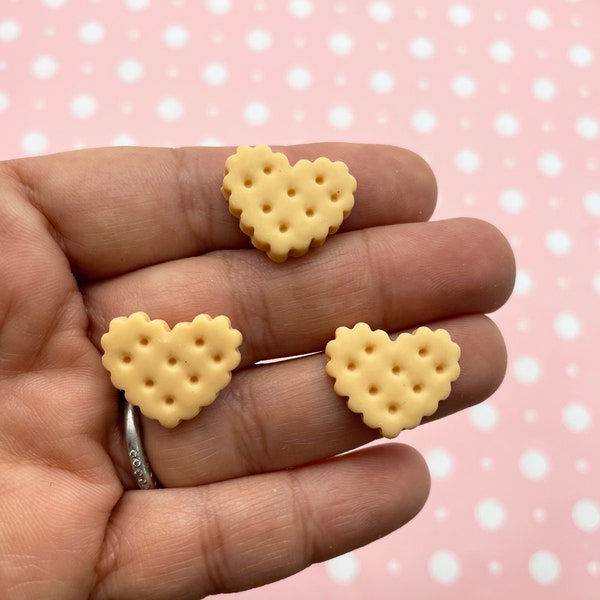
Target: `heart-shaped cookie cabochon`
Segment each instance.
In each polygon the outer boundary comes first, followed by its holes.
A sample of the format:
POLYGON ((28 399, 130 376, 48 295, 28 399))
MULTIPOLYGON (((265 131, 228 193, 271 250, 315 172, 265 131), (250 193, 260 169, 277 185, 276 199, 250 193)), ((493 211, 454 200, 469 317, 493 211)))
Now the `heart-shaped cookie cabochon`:
POLYGON ((192 322, 179 322, 171 330, 164 320, 151 320, 145 312, 137 312, 127 317, 117 317, 111 321, 108 332, 102 336, 101 343, 104 350, 102 363, 109 372, 113 386, 123 391, 128 402, 139 407, 146 417, 157 420, 167 428, 175 427, 181 420, 194 418, 201 409, 212 403, 220 392, 231 381, 231 371, 237 367, 241 358, 238 349, 242 340, 241 333, 232 327, 228 318, 222 315, 214 318, 204 314, 196 316, 192 322))
POLYGON ((449 333, 443 329, 432 330, 426 327, 420 327, 413 333, 403 333, 393 340, 383 330, 372 330, 366 323, 358 323, 351 329, 342 326, 336 330, 335 339, 327 343, 326 352, 329 360, 326 366, 327 373, 335 380, 334 389, 337 394, 348 399, 348 408, 354 412, 362 415, 364 423, 372 428, 379 429, 383 436, 390 438, 397 436, 402 430, 416 427, 424 416, 430 416, 437 410, 439 402, 447 398, 451 391, 451 383, 457 379, 460 373, 460 347, 450 339, 449 333))
POLYGON ((230 213, 240 220, 240 227, 251 239, 254 246, 263 251, 275 262, 284 262, 290 256, 303 256, 309 248, 322 245, 328 236, 336 232, 353 207, 356 181, 344 163, 321 157, 313 161, 301 160, 292 166, 283 153, 274 153, 268 145, 242 146, 226 160, 222 191, 229 204, 230 213))

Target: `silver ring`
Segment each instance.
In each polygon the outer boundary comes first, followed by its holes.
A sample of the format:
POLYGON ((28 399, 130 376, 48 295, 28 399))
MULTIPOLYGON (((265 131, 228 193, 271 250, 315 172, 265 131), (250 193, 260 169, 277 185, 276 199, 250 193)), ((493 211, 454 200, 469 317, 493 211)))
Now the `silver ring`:
POLYGON ((160 486, 153 473, 143 448, 142 441, 142 435, 139 408, 124 400, 124 423, 125 437, 128 456, 133 473, 140 489, 146 490, 159 488, 160 486))

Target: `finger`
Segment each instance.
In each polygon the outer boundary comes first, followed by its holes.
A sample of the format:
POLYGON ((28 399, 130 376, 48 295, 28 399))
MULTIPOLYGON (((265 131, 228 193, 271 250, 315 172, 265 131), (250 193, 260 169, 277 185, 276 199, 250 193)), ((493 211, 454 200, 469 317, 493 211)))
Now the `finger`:
MULTIPOLYGON (((144 420, 145 444, 150 463, 161 482, 168 487, 199 485, 247 475, 283 469, 324 459, 356 448, 379 437, 379 432, 364 425, 360 416, 353 413, 346 407, 346 401, 335 394, 332 379, 325 374, 326 357, 321 354, 285 362, 258 366, 238 373, 212 406, 204 410, 199 417, 183 423, 174 430, 166 430, 155 421, 144 420)), ((432 328, 445 327, 461 348, 461 376, 453 383, 450 397, 440 403, 438 410, 429 420, 443 417, 478 403, 490 396, 501 383, 506 367, 506 351, 502 337, 494 323, 484 316, 471 316, 433 324, 432 328)), ((129 465, 120 439, 114 453, 124 473, 129 465)), ((127 485, 134 488, 135 482, 131 477, 127 485)))
POLYGON ((243 334, 242 359, 244 365, 268 358, 302 354, 322 350, 337 326, 366 321, 373 327, 393 331, 459 314, 491 312, 504 303, 512 288, 514 273, 514 258, 506 240, 492 225, 472 219, 458 219, 450 221, 389 226, 338 235, 319 255, 309 256, 288 266, 270 264, 257 250, 215 253, 205 257, 156 266, 86 288, 85 295, 91 318, 91 337, 97 345, 111 318, 140 310, 171 323, 192 319, 197 313, 226 314, 243 334))
POLYGON ((101 577, 94 598, 195 599, 211 594, 237 591, 261 585, 293 574, 316 562, 323 561, 379 538, 402 526, 420 511, 428 495, 429 477, 426 465, 419 454, 408 446, 388 444, 303 468, 240 479, 198 488, 127 493, 110 521, 102 559, 98 568, 101 577))
MULTIPOLYGON (((181 149, 112 148, 80 151, 8 162, 18 175, 24 189, 52 225, 75 271, 81 278, 92 279, 107 277, 149 265, 219 249, 250 246, 249 238, 240 232, 238 221, 229 214, 227 204, 220 191, 226 158, 235 150, 231 148, 187 148, 181 149)), ((423 160, 411 152, 394 147, 323 143, 285 148, 291 164, 302 158, 313 159, 322 155, 345 162, 358 181, 355 210, 345 226, 354 229, 389 223, 427 220, 433 211, 437 190, 432 172, 423 160)))

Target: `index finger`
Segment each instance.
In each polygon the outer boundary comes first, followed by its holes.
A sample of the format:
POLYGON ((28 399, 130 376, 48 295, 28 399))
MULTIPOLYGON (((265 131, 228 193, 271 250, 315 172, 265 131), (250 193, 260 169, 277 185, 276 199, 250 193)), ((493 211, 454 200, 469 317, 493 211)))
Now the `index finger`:
MULTIPOLYGON (((232 148, 194 148, 177 149, 157 148, 110 148, 86 150, 5 162, 15 175, 15 184, 45 216, 66 254, 76 275, 82 279, 93 280, 117 275, 146 266, 217 250, 250 246, 250 239, 239 231, 238 221, 229 214, 228 206, 220 191, 226 158, 236 150, 232 148)), ((395 223, 427 220, 434 210, 437 188, 431 170, 421 158, 410 151, 395 147, 375 145, 322 143, 273 149, 285 152, 292 164, 303 158, 313 160, 320 156, 345 162, 358 182, 355 207, 344 226, 345 230, 395 223)))

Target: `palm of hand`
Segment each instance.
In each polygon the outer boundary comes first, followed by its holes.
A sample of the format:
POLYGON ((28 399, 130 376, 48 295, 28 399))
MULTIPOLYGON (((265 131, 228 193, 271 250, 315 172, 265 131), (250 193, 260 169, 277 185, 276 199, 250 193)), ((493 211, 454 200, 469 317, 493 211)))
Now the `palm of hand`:
POLYGON ((504 303, 515 273, 509 248, 493 228, 474 221, 422 224, 433 208, 435 185, 426 167, 414 155, 389 148, 325 146, 289 150, 293 155, 334 153, 350 164, 369 203, 356 202, 353 229, 339 235, 316 254, 284 266, 272 265, 247 243, 219 195, 219 178, 227 151, 110 150, 75 153, 0 165, 0 366, 2 493, 0 508, 0 588, 10 597, 67 599, 89 597, 196 598, 211 593, 242 589, 284 577, 312 563, 356 547, 401 526, 419 510, 428 492, 427 470, 418 454, 406 446, 388 444, 333 458, 375 437, 335 398, 319 355, 278 364, 254 366, 256 360, 322 350, 336 326, 362 320, 392 331, 431 321, 443 321, 463 348, 463 375, 438 417, 488 397, 502 379, 505 359, 501 336, 483 314, 504 303), (244 335, 243 364, 230 386, 202 417, 166 432, 153 422, 145 423, 146 448, 154 468, 167 489, 150 492, 136 491, 124 451, 116 395, 100 362, 99 338, 111 317, 141 309, 174 323, 204 312, 229 315, 244 335), (396 166, 387 179, 368 167, 373 162, 396 166), (468 256, 474 269, 461 269, 468 256), (406 256, 395 256, 400 245, 406 256))

